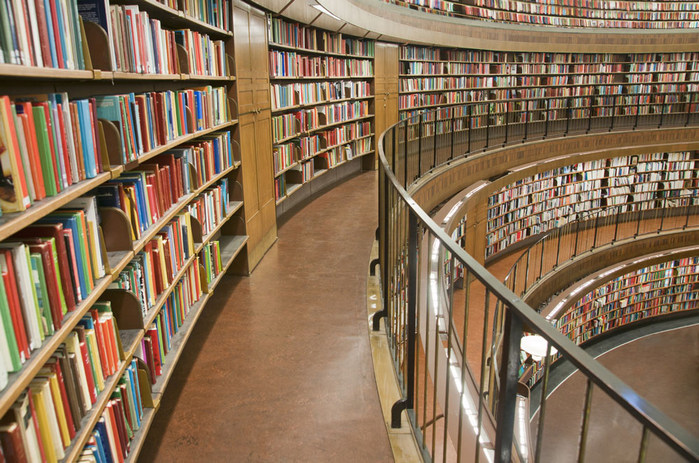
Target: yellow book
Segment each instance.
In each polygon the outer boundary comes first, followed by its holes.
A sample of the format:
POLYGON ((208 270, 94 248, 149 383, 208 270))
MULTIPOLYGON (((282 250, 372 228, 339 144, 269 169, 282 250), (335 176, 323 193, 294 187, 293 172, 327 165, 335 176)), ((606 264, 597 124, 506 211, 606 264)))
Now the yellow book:
POLYGON ((55 420, 55 415, 52 423, 49 416, 49 412, 47 405, 47 395, 50 395, 48 380, 34 379, 30 385, 33 396, 33 401, 38 421, 40 437, 44 451, 45 458, 47 463, 56 463, 58 459, 56 451, 57 447, 56 444, 63 450, 58 436, 59 432, 55 420), (56 434, 58 442, 54 442, 53 435, 56 434), (52 424, 55 424, 56 428, 52 432, 52 424))
POLYGON ((169 286, 169 275, 168 277, 169 270, 165 260, 165 253, 164 249, 162 236, 157 236, 156 240, 160 261, 160 265, 162 270, 161 274, 163 282, 163 287, 169 286))
POLYGON ((97 393, 103 391, 105 386, 103 372, 95 333, 93 329, 85 329, 85 338, 88 345, 89 356, 93 367, 93 372, 97 393))
POLYGON ((185 212, 185 218, 188 240, 188 244, 187 242, 188 248, 189 250, 188 255, 192 255, 194 251, 194 244, 192 232, 191 218, 191 214, 189 212, 185 212))
POLYGON ((60 388, 58 382, 57 375, 53 372, 47 369, 42 369, 37 377, 38 378, 44 378, 48 379, 50 388, 52 402, 59 428, 62 441, 64 447, 68 447, 70 444, 70 436, 68 428, 68 425, 62 400, 60 393, 60 388))

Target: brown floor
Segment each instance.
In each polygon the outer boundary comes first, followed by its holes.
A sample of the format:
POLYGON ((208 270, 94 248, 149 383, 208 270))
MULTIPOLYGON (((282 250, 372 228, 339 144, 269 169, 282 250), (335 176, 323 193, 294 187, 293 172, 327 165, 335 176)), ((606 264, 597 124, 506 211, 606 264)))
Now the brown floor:
MULTIPOLYGON (((600 362, 638 393, 696 437, 699 433, 699 324, 648 336, 624 345, 597 358, 600 362)), ((625 410, 611 401, 597 388, 593 388, 590 428, 587 444, 586 462, 637 462, 641 439, 641 426, 633 421, 625 410)), ((551 394, 547 403, 543 436, 542 461, 561 462, 576 461, 585 391, 585 378, 579 373, 575 373, 551 394)), ((648 446, 647 462, 674 462, 684 461, 653 435, 648 446)), ((534 425, 539 421, 535 416, 534 425)))
POLYGON ((293 215, 279 230, 279 239, 249 278, 225 277, 198 322, 174 374, 139 459, 140 463, 189 461, 202 462, 254 461, 293 462, 387 462, 393 459, 378 399, 367 332, 366 307, 366 272, 376 224, 376 173, 365 173, 338 186, 293 215))

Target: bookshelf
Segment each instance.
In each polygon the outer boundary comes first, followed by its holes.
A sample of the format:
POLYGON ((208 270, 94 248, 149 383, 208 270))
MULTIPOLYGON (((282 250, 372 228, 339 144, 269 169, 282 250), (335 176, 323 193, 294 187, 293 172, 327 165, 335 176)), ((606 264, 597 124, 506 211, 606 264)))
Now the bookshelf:
POLYGON ((490 118, 485 113, 472 115, 472 127, 480 127, 489 124, 513 124, 513 129, 525 122, 543 121, 588 120, 593 127, 596 120, 613 114, 634 117, 638 114, 679 114, 687 111, 688 105, 695 106, 691 97, 699 88, 699 72, 696 53, 604 54, 515 52, 499 52, 480 50, 452 49, 406 45, 401 47, 400 68, 400 95, 399 99, 401 118, 416 116, 419 111, 460 105, 471 102, 480 102, 482 111, 489 105, 490 118))
POLYGON ((672 198, 689 197, 692 204, 697 204, 696 199, 699 186, 699 154, 693 152, 659 153, 623 156, 577 163, 546 171, 527 177, 515 179, 488 197, 485 257, 490 257, 520 241, 590 215, 602 213, 619 214, 653 208, 670 207, 674 204, 672 198))
POLYGON ((582 27, 609 28, 656 29, 672 29, 697 27, 699 23, 699 12, 691 1, 665 1, 661 2, 641 1, 624 1, 602 2, 593 0, 579 1, 557 0, 538 1, 524 0, 471 0, 463 1, 433 0, 385 0, 386 2, 415 10, 436 14, 488 21, 545 26, 581 28, 582 27))
MULTIPOLYGON (((578 345, 589 343, 607 335, 645 323, 652 322, 660 317, 676 317, 699 308, 699 259, 696 255, 696 246, 633 259, 622 263, 611 273, 607 268, 603 272, 608 277, 600 279, 597 273, 582 280, 564 291, 543 308, 542 313, 564 334, 578 345), (578 291, 585 284, 589 285, 586 291, 578 291)), ((530 387, 543 377, 543 366, 541 362, 530 362, 532 375, 528 380, 530 387)))
MULTIPOLYGON (((250 268, 244 185, 244 162, 240 141, 237 69, 233 36, 233 2, 189 2, 133 0, 111 4, 106 12, 78 11, 76 1, 57 2, 68 33, 54 44, 33 34, 34 20, 12 30, 16 41, 0 40, 0 94, 3 98, 2 116, 3 164, 11 163, 11 177, 5 179, 0 228, 3 280, 0 302, 3 324, 0 405, 3 426, 15 420, 18 404, 27 407, 30 390, 33 404, 49 405, 22 428, 19 443, 35 456, 40 441, 47 460, 76 461, 96 447, 95 430, 116 441, 124 459, 135 461, 160 400, 193 327, 226 271, 245 272, 250 268), (45 149, 36 142, 27 120, 56 123, 45 149), (73 223, 82 234, 60 234, 65 246, 43 237, 55 221, 67 228, 73 223), (19 260, 19 249, 31 250, 35 276, 20 274, 30 263, 19 260), (38 59, 40 51, 44 59, 62 54, 62 65, 38 59), (131 30, 122 25, 127 14, 137 18, 131 30), (53 272, 41 252, 56 259, 53 272), (53 154, 53 168, 34 161, 52 160, 44 154, 53 154), (52 111, 39 120, 35 107, 52 111), (109 429, 100 427, 105 419, 112 420, 109 429)), ((9 11, 13 19, 30 14, 28 3, 9 11)))
POLYGON ((282 204, 303 187, 328 172, 357 158, 372 157, 368 164, 373 165, 374 147, 374 40, 364 40, 303 25, 272 16, 268 24, 270 84, 272 99, 272 118, 274 182, 275 200, 280 212, 286 207, 282 204))

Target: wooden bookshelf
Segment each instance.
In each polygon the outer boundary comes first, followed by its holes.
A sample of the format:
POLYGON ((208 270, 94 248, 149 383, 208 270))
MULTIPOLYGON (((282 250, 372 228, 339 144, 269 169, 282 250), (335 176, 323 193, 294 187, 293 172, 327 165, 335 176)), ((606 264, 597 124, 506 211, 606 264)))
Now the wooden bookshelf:
POLYGON ((271 17, 268 37, 272 102, 273 154, 275 199, 277 206, 319 175, 352 159, 373 155, 374 59, 374 41, 355 38, 292 22, 276 17, 271 17))
MULTIPOLYGON (((217 72, 192 66, 202 64, 197 59, 214 56, 211 48, 200 52, 177 45, 167 72, 136 72, 112 68, 108 58, 112 46, 104 30, 99 35, 99 26, 90 23, 87 42, 82 42, 86 69, 61 69, 0 62, 0 95, 25 94, 24 80, 36 84, 45 92, 61 90, 72 100, 97 95, 127 94, 140 91, 156 92, 200 89, 204 98, 211 96, 210 89, 221 88, 199 117, 195 111, 194 101, 183 102, 182 124, 161 143, 144 141, 144 148, 125 163, 121 156, 122 133, 120 127, 101 120, 95 130, 95 142, 100 144, 102 162, 95 176, 78 181, 51 196, 35 202, 23 212, 5 213, 0 218, 0 240, 7 240, 14 234, 79 197, 91 194, 96 188, 133 171, 138 171, 163 153, 225 133, 230 133, 232 164, 202 174, 203 181, 199 184, 200 173, 187 163, 182 166, 189 170, 192 186, 165 211, 135 240, 123 239, 131 232, 125 215, 120 219, 121 212, 99 210, 110 217, 99 232, 104 235, 102 254, 106 273, 74 309, 65 315, 59 328, 34 350, 19 370, 9 375, 7 386, 0 393, 0 415, 5 415, 54 353, 98 301, 110 301, 119 327, 120 361, 112 375, 104 378, 104 388, 81 421, 80 428, 65 451, 64 462, 77 461, 122 377, 134 358, 146 359, 142 345, 148 329, 165 315, 166 303, 179 287, 195 275, 202 280, 204 292, 191 306, 173 338, 173 347, 164 358, 168 369, 158 378, 158 400, 151 402, 150 394, 143 399, 154 408, 144 408, 143 423, 134 438, 129 460, 137 458, 163 391, 198 318, 219 282, 227 271, 246 272, 248 268, 248 236, 245 217, 247 203, 243 196, 244 172, 241 156, 238 103, 239 99, 233 33, 233 3, 227 0, 217 3, 227 14, 208 18, 208 12, 198 10, 203 2, 192 3, 186 11, 168 7, 169 0, 135 0, 127 2, 158 21, 164 30, 186 30, 218 53, 217 72), (193 215, 191 231, 195 237, 192 253, 170 277, 171 284, 164 289, 142 319, 134 321, 125 314, 141 311, 138 297, 131 292, 113 288, 121 273, 172 220, 184 213, 214 187, 220 186, 225 181, 227 194, 225 214, 210 218, 204 235, 202 225, 193 215), (203 268, 204 254, 220 248, 222 266, 214 281, 207 285, 203 268)), ((121 8, 122 2, 114 1, 112 7, 121 8)))
POLYGON ((521 178, 507 177, 510 183, 489 196, 487 204, 486 250, 485 257, 488 258, 514 244, 530 237, 535 236, 573 221, 598 214, 605 210, 612 214, 621 214, 655 208, 673 207, 673 199, 682 196, 693 204, 699 204, 696 200, 699 189, 699 155, 695 152, 645 154, 619 157, 583 162, 521 178))
POLYGON ((662 2, 640 1, 622 1, 605 4, 589 0, 573 3, 557 0, 538 2, 527 0, 481 0, 459 1, 442 0, 428 3, 418 0, 385 0, 386 2, 429 13, 487 21, 544 26, 580 28, 611 28, 656 29, 690 28, 699 26, 699 14, 689 1, 666 1, 662 2))

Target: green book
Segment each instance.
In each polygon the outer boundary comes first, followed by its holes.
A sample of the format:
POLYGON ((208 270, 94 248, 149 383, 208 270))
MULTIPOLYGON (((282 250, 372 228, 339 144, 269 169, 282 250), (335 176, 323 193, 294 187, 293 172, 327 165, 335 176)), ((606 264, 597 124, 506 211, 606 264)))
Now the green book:
POLYGON ((4 345, 0 344, 3 349, 7 348, 10 362, 6 366, 8 370, 12 372, 20 370, 22 365, 12 322, 11 314, 3 279, 4 278, 0 278, 0 321, 2 325, 3 338, 5 342, 4 345))
POLYGON ((41 254, 37 253, 31 253, 30 256, 32 272, 37 299, 37 306, 39 311, 38 315, 40 328, 43 332, 45 337, 52 335, 54 332, 53 320, 51 316, 50 308, 48 300, 48 291, 44 274, 41 254))
POLYGON ((3 63, 19 64, 16 60, 16 54, 14 50, 13 41, 7 8, 7 4, 0 0, 0 45, 1 53, 0 55, 3 59, 3 63))
POLYGON ((45 239, 51 243, 54 266, 58 282, 58 288, 61 305, 62 313, 64 316, 67 312, 67 306, 63 289, 63 285, 61 277, 58 259, 58 252, 56 246, 55 239, 53 237, 45 239))
POLYGON ((41 163, 41 167, 47 196, 55 196, 58 192, 56 181, 56 177, 53 165, 51 146, 49 136, 49 129, 46 123, 45 107, 41 106, 33 106, 32 108, 41 163))

